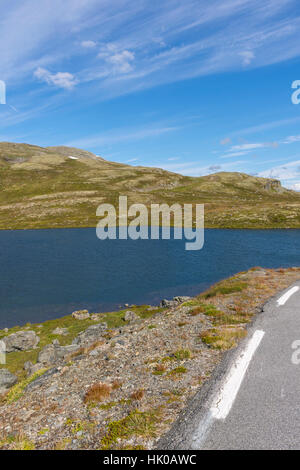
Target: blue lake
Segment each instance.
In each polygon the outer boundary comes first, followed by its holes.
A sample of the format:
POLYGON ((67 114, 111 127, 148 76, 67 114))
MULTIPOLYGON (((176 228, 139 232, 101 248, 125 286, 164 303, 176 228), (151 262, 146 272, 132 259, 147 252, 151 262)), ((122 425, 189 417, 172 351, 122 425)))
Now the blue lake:
POLYGON ((109 311, 117 309, 125 303, 132 304, 158 304, 162 298, 170 298, 176 295, 193 295, 202 291, 212 284, 235 273, 254 266, 273 267, 300 266, 300 230, 205 230, 205 245, 201 251, 185 251, 185 240, 112 240, 100 241, 96 236, 95 229, 90 229, 68 229, 13 231, 0 231, 0 328, 31 322, 38 322, 66 315, 77 309, 86 308, 93 312, 109 311))

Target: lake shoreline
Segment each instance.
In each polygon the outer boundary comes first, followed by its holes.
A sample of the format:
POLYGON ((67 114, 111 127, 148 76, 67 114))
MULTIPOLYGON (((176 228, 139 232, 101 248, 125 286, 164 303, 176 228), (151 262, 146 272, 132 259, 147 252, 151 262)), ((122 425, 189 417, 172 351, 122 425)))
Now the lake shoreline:
MULTIPOLYGON (((114 318, 107 316, 107 330, 81 348, 73 356, 53 363, 40 363, 41 369, 27 379, 23 372, 19 377, 20 382, 10 390, 2 400, 1 407, 3 421, 0 427, 2 449, 22 448, 29 446, 33 449, 125 449, 153 449, 161 436, 167 432, 194 395, 207 381, 221 360, 225 351, 234 348, 247 333, 248 327, 261 311, 265 302, 300 278, 300 267, 285 269, 273 269, 253 268, 218 283, 202 294, 178 304, 157 310, 140 307, 129 315, 126 311, 115 313, 114 318), (130 434, 121 432, 117 439, 111 435, 111 429, 118 421, 124 429, 132 419, 138 419, 150 425, 151 433, 141 433, 139 428, 131 429, 130 434), (106 384, 107 395, 92 396, 91 384, 106 384), (23 408, 34 411, 26 420, 26 424, 18 423, 17 418, 23 408), (76 435, 79 426, 83 430, 82 437, 76 435), (47 400, 42 402, 36 398, 47 395, 47 400), (15 437, 12 441, 8 437, 13 432, 15 437)), ((50 342, 58 350, 76 338, 88 338, 82 333, 93 324, 103 323, 104 318, 100 316, 93 319, 78 319, 70 317, 42 325, 29 325, 25 331, 32 330, 40 336, 42 345, 33 351, 35 358, 50 342), (70 336, 53 335, 53 326, 68 329, 70 336)), ((10 362, 5 367, 17 374, 16 363, 20 367, 32 352, 7 353, 10 362)), ((12 329, 4 334, 10 336, 12 329)))

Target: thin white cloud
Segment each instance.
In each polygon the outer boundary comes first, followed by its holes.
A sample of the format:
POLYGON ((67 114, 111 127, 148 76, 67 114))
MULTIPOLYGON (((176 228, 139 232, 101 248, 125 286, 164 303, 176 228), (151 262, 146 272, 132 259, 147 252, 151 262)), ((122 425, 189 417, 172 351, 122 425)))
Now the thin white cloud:
POLYGON ((59 88, 68 89, 72 89, 78 82, 75 77, 71 73, 65 72, 59 72, 54 74, 46 69, 40 67, 34 71, 34 76, 49 85, 53 85, 59 88))
POLYGON ((293 143, 298 142, 300 141, 300 135, 295 135, 297 136, 290 136, 286 138, 287 139, 282 142, 284 144, 289 144, 293 143))
POLYGON ((246 144, 235 145, 231 147, 231 151, 236 151, 251 150, 259 148, 262 148, 267 146, 267 144, 263 143, 244 143, 246 144))
POLYGON ((94 41, 90 40, 86 40, 81 42, 81 46, 88 49, 92 49, 92 48, 96 47, 97 43, 94 41))
POLYGON ((112 43, 107 43, 101 47, 101 49, 97 56, 100 61, 102 60, 102 63, 107 64, 101 69, 101 73, 104 77, 110 75, 110 73, 119 74, 127 74, 133 70, 133 63, 135 59, 135 53, 129 50, 125 49, 120 49, 116 44, 112 43))
POLYGON ((220 158, 224 159, 228 158, 231 158, 244 155, 249 153, 249 151, 239 151, 234 152, 230 152, 220 157, 220 158))
POLYGON ((227 138, 222 139, 220 142, 221 145, 227 145, 231 144, 231 140, 228 136, 227 138))
POLYGON ((242 61, 243 65, 247 66, 248 65, 252 62, 255 57, 255 54, 251 51, 243 51, 238 54, 242 57, 242 61))
POLYGON ((298 178, 300 177, 300 160, 296 160, 283 165, 277 166, 261 172, 257 175, 262 177, 273 178, 281 180, 289 180, 293 179, 298 178))
POLYGON ((220 171, 240 171, 241 166, 246 162, 242 160, 237 160, 239 161, 235 161, 223 164, 217 164, 201 166, 199 165, 199 161, 190 161, 182 163, 164 164, 159 165, 164 169, 174 172, 189 176, 202 176, 206 175, 220 171), (239 167, 238 169, 235 167, 239 167))
POLYGON ((101 133, 94 135, 82 138, 65 144, 67 146, 84 148, 86 149, 93 148, 99 146, 105 146, 122 142, 129 142, 141 140, 148 138, 160 136, 167 133, 174 132, 180 129, 180 127, 171 126, 167 127, 160 126, 158 127, 152 126, 139 129, 116 129, 105 133, 101 133))
POLYGON ((300 182, 296 182, 298 183, 291 184, 287 186, 288 188, 293 190, 296 191, 300 191, 300 182))

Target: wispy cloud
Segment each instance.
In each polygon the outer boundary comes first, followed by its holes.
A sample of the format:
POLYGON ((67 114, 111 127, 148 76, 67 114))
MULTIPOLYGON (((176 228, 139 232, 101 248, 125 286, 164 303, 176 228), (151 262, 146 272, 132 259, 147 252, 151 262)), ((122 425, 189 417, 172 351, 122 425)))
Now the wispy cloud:
POLYGON ((100 146, 106 146, 123 142, 131 142, 160 136, 167 133, 174 132, 181 128, 177 126, 163 127, 155 127, 154 125, 138 129, 115 129, 105 133, 101 133, 76 140, 64 144, 68 146, 80 147, 90 149, 100 146))
POLYGON ((259 173, 258 175, 262 177, 273 178, 281 180, 292 180, 296 178, 300 179, 300 160, 297 160, 278 166, 269 169, 259 173))
POLYGON ((243 65, 247 66, 248 65, 252 62, 255 57, 254 53, 251 51, 243 51, 238 54, 242 57, 243 61, 243 65))
POLYGON ((208 2, 204 0, 167 0, 154 5, 149 1, 133 2, 129 0, 63 0, 42 0, 42 8, 37 8, 36 0, 11 0, 2 10, 0 40, 1 69, 3 77, 21 85, 25 79, 30 81, 35 70, 52 70, 49 76, 44 72, 45 81, 71 88, 75 78, 60 75, 65 60, 70 66, 64 74, 68 73, 80 80, 81 86, 90 82, 98 83, 104 92, 96 97, 100 99, 109 93, 114 96, 161 84, 209 74, 254 67, 260 67, 300 56, 300 44, 298 40, 300 18, 296 13, 297 0, 212 0, 208 2), (89 54, 83 55, 83 49, 90 49, 89 54), (294 16, 289 14, 294 6, 294 16))
POLYGON ((79 82, 71 73, 65 72, 58 72, 54 74, 47 70, 43 68, 39 67, 39 68, 35 70, 34 75, 35 77, 49 85, 53 85, 59 88, 67 89, 71 89, 79 82))
POLYGON ((235 171, 239 170, 242 165, 246 163, 245 161, 241 160, 231 161, 227 163, 223 164, 218 164, 218 163, 211 165, 199 165, 199 161, 187 161, 182 163, 164 164, 159 165, 166 170, 178 173, 189 176, 202 176, 206 175, 220 171, 235 171))
POLYGON ((97 43, 95 41, 89 40, 85 40, 81 42, 81 46, 85 48, 90 49, 96 47, 97 43))

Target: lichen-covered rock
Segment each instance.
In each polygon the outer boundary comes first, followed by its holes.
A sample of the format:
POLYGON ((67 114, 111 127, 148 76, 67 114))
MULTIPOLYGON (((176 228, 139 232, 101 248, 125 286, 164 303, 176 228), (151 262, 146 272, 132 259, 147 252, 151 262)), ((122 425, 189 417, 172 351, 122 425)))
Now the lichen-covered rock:
POLYGON ((28 377, 40 370, 45 366, 43 364, 38 362, 35 364, 34 364, 30 361, 26 361, 24 365, 24 369, 27 373, 27 375, 28 377))
POLYGON ((171 300, 163 299, 160 304, 161 307, 166 308, 175 308, 178 304, 179 303, 174 300, 171 300))
POLYGON ((68 329, 66 328, 62 328, 58 327, 52 331, 52 334, 55 335, 67 335, 68 333, 68 329))
POLYGON ((96 324, 89 327, 78 335, 73 341, 73 345, 85 345, 96 341, 101 338, 102 335, 106 332, 107 328, 107 324, 105 322, 101 322, 103 323, 96 324))
POLYGON ((45 365, 49 365, 54 364, 66 358, 71 354, 75 352, 79 349, 79 345, 74 345, 60 346, 58 342, 54 340, 54 342, 45 346, 38 356, 38 363, 45 365))
POLYGON ((172 299, 178 303, 182 303, 185 302, 192 299, 190 298, 192 297, 186 296, 177 296, 172 299))
POLYGON ((30 330, 26 331, 20 331, 12 334, 1 339, 6 344, 6 352, 9 353, 15 351, 23 351, 31 349, 36 348, 40 340, 40 339, 34 331, 30 330))
POLYGON ((72 315, 73 318, 79 320, 84 320, 90 318, 90 312, 89 314, 88 310, 78 310, 73 312, 72 315))
POLYGON ((185 296, 176 296, 171 300, 163 299, 160 304, 161 307, 168 308, 174 308, 178 306, 178 304, 185 302, 191 299, 191 297, 185 296))
POLYGON ((17 383, 17 377, 13 374, 7 369, 0 369, 0 394, 2 394, 4 393, 11 387, 15 384, 17 383))
POLYGON ((140 320, 140 317, 134 312, 129 310, 125 312, 124 319, 127 322, 132 323, 136 321, 140 320))

